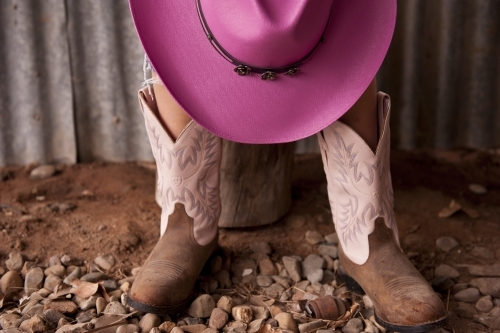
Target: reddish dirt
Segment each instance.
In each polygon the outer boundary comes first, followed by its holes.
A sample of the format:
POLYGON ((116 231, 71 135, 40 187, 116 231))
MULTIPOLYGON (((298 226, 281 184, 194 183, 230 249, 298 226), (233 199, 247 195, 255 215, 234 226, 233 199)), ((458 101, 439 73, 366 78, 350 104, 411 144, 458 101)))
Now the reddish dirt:
MULTIPOLYGON (((50 178, 38 181, 30 180, 29 173, 35 166, 0 168, 0 263, 3 267, 9 252, 19 249, 28 260, 45 263, 51 255, 69 254, 90 261, 99 253, 113 253, 122 271, 126 273, 143 262, 154 245, 159 234, 160 209, 154 201, 154 165, 146 163, 94 163, 58 167, 58 173, 50 178), (57 204, 70 203, 75 207, 62 212, 57 210, 57 204), (34 219, 26 221, 20 217, 30 214, 34 219)), ((457 151, 428 151, 414 152, 394 151, 392 157, 392 173, 395 191, 395 207, 404 251, 412 253, 412 260, 428 280, 433 279, 433 268, 440 264, 485 264, 500 263, 500 157, 494 152, 461 150, 457 151), (462 212, 445 219, 437 218, 437 213, 453 199, 479 212, 480 217, 474 220, 462 212), (434 242, 440 236, 453 236, 461 245, 449 253, 439 252, 434 242), (471 253, 473 246, 484 246, 496 253, 496 259, 488 260, 475 258, 471 253), (474 194, 467 188, 473 182, 488 187, 488 193, 483 195, 474 194)), ((296 156, 293 183, 293 207, 284 218, 267 227, 222 230, 220 234, 221 245, 240 255, 249 254, 248 245, 256 241, 267 241, 273 246, 275 260, 285 254, 295 253, 304 256, 315 251, 314 247, 304 242, 305 231, 315 229, 325 234, 334 232, 326 191, 325 178, 319 154, 296 156)), ((450 327, 456 332, 488 332, 487 328, 469 319, 458 318, 454 312, 457 303, 443 294, 443 299, 452 312, 450 327)), ((467 282, 471 279, 466 270, 460 268, 461 276, 457 282, 467 282)))

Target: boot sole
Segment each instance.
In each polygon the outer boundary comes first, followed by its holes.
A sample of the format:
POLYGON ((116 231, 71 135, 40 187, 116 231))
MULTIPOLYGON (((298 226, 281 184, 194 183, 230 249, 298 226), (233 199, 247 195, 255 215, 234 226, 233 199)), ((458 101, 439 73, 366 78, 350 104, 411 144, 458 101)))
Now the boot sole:
MULTIPOLYGON (((408 326, 389 323, 379 318, 375 310, 374 312, 374 317, 378 324, 390 331, 393 331, 401 333, 423 333, 437 329, 443 327, 447 323, 448 315, 435 321, 417 325, 408 326)), ((347 274, 343 268, 339 265, 337 273, 340 278, 345 284, 347 288, 356 294, 360 295, 364 295, 365 293, 363 289, 357 281, 347 274)))
POLYGON ((178 314, 185 310, 189 304, 192 299, 194 294, 192 293, 186 300, 179 303, 173 305, 161 306, 157 306, 136 301, 127 295, 125 298, 126 300, 126 304, 131 307, 137 310, 147 313, 151 313, 159 315, 171 315, 178 314))

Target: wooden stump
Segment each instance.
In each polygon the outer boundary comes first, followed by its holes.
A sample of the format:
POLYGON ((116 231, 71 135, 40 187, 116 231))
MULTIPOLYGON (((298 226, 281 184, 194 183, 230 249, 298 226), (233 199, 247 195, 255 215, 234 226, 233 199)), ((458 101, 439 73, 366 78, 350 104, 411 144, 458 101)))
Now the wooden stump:
POLYGON ((273 223, 287 213, 291 205, 291 178, 295 143, 264 145, 254 145, 242 144, 223 140, 223 156, 221 168, 221 192, 222 210, 219 222, 219 227, 247 227, 258 226, 273 223))

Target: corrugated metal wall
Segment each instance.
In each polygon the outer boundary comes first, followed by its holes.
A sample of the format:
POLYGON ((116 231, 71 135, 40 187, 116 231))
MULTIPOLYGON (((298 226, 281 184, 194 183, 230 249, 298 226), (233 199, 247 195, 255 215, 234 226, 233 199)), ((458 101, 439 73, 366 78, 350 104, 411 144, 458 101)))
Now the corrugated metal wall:
MULTIPOLYGON (((0 165, 39 162, 67 162, 102 160, 148 160, 151 156, 136 99, 136 91, 142 79, 142 50, 136 36, 128 10, 127 1, 75 0, 3 0, 0 9, 0 165)), ((431 147, 500 147, 500 0, 399 0, 398 23, 392 46, 379 75, 379 87, 392 95, 394 111, 392 122, 393 144, 402 148, 431 147)), ((316 151, 316 138, 302 140, 297 146, 297 152, 316 151)))

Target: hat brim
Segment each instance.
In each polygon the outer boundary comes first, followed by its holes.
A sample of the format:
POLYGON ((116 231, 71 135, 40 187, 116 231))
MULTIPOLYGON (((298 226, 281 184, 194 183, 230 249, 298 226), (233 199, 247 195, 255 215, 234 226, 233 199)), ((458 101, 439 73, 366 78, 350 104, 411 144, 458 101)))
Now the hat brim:
POLYGON ((317 133, 338 119, 354 104, 374 78, 387 52, 394 30, 396 18, 396 0, 333 0, 330 22, 325 36, 325 40, 312 57, 300 67, 300 72, 294 76, 279 76, 273 81, 261 80, 259 75, 239 76, 233 71, 234 67, 217 52, 208 40, 201 25, 194 0, 130 0, 130 8, 137 31, 145 51, 158 75, 172 95, 185 111, 199 124, 222 138, 243 143, 278 143, 294 141, 317 133))

